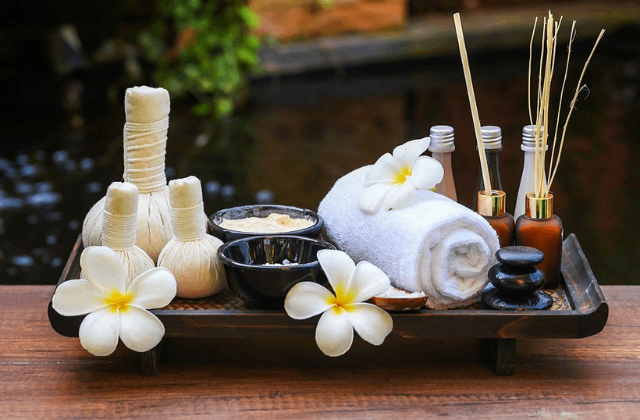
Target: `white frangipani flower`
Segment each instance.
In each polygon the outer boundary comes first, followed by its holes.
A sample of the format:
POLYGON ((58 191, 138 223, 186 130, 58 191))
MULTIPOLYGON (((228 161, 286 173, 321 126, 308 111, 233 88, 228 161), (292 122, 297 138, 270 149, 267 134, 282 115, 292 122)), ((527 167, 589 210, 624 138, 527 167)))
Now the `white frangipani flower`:
POLYGON ((335 292, 335 295, 321 285, 311 282, 302 282, 295 285, 288 293, 285 302, 285 310, 292 319, 305 319, 323 313, 317 325, 315 337, 318 346, 324 354, 333 357, 342 355, 348 351, 353 341, 353 329, 366 341, 375 345, 381 345, 393 327, 393 320, 389 314, 377 306, 363 302, 386 291, 390 285, 390 279, 379 268, 368 262, 360 262, 357 266, 346 253, 336 250, 320 250, 317 255, 319 262, 335 292))
POLYGON ((386 211, 393 209, 399 209, 409 205, 413 202, 416 190, 432 189, 441 181, 444 175, 444 170, 441 164, 435 159, 425 156, 421 156, 428 148, 430 141, 430 136, 425 138, 410 141, 395 148, 393 154, 387 153, 380 157, 367 173, 365 184, 365 189, 362 193, 358 202, 358 206, 361 211, 370 214, 377 213, 381 208, 386 211))
POLYGON ((77 316, 87 314, 80 326, 79 335, 81 345, 90 353, 97 356, 106 356, 115 351, 119 337, 127 347, 135 351, 144 352, 152 349, 160 342, 165 332, 162 322, 146 309, 165 307, 175 297, 177 288, 175 277, 170 271, 164 268, 153 268, 137 276, 129 285, 125 287, 125 275, 123 267, 116 253, 103 245, 85 248, 81 256, 80 265, 86 279, 69 280, 59 285, 52 299, 52 307, 63 316, 77 316))

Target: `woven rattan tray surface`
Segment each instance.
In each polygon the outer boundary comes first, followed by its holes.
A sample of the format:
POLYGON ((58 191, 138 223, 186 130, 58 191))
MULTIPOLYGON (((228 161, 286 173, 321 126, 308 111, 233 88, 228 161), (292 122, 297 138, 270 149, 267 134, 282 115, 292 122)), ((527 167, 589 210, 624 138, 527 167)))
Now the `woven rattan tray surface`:
MULTIPOLYGON (((209 311, 238 310, 238 311, 247 310, 244 302, 229 290, 225 290, 213 296, 201 299, 190 299, 176 298, 167 306, 161 309, 165 310, 186 311, 198 311, 205 310, 209 311)), ((570 303, 564 290, 561 286, 556 289, 546 291, 553 297, 553 304, 550 311, 565 311, 571 309, 570 303)), ((487 309, 483 304, 478 303, 460 309, 463 310, 478 310, 487 309)))

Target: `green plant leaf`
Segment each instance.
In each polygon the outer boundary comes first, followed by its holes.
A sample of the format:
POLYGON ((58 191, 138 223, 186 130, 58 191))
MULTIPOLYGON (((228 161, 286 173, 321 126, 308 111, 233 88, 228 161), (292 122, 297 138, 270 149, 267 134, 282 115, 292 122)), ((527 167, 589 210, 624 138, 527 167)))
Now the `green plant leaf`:
POLYGON ((200 69, 197 65, 193 64, 186 64, 183 69, 183 73, 189 78, 193 80, 196 80, 200 78, 201 74, 200 69))
POLYGON ((244 23, 249 29, 253 29, 259 26, 259 18, 257 14, 252 11, 249 7, 245 6, 239 6, 237 12, 242 19, 244 23))
POLYGON ((138 42, 141 46, 147 58, 152 61, 159 61, 164 53, 163 42, 162 44, 161 40, 150 32, 145 31, 140 33, 138 37, 138 42))
POLYGON ((260 41, 258 37, 254 35, 248 35, 244 40, 244 44, 248 47, 254 49, 258 49, 260 45, 260 41))
POLYGON ((200 102, 192 107, 192 111, 195 115, 203 117, 211 114, 213 110, 213 109, 210 103, 206 102, 200 102))
POLYGON ((217 99, 215 104, 216 106, 216 113, 218 117, 223 117, 230 114, 232 112, 233 108, 233 104, 231 100, 227 98, 222 97, 217 99))
POLYGON ((213 92, 215 90, 216 86, 215 79, 211 78, 204 77, 199 80, 199 84, 202 89, 206 92, 209 93, 213 92))
POLYGON ((257 61, 257 57, 254 51, 249 50, 248 48, 242 47, 237 50, 236 54, 240 62, 241 62, 249 66, 249 67, 253 67, 256 63, 257 61))
POLYGON ((188 0, 186 3, 192 11, 193 10, 199 10, 202 5, 202 4, 201 0, 188 0))

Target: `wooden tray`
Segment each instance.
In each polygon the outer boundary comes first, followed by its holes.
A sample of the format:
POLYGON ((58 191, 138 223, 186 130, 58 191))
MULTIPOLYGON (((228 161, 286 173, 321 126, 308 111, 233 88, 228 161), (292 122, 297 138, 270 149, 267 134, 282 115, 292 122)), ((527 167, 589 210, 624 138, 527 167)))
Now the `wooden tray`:
MULTIPOLYGON (((570 234, 563 244, 562 279, 560 287, 552 292, 555 304, 551 309, 542 311, 497 311, 478 304, 455 310, 424 310, 392 313, 394 327, 391 334, 407 338, 430 337, 472 337, 484 339, 488 353, 498 375, 513 375, 516 338, 579 338, 593 335, 604 329, 608 316, 608 305, 575 234, 570 234)), ((247 310, 242 301, 230 292, 224 292, 207 299, 193 300, 176 298, 168 307, 151 311, 160 318, 166 329, 165 337, 210 337, 214 338, 237 337, 251 338, 272 337, 314 336, 317 317, 302 321, 293 320, 282 310, 247 310)), ((77 337, 83 316, 65 317, 58 314, 49 303, 48 313, 50 322, 55 331, 64 336, 77 337)), ((67 280, 79 278, 80 271, 79 262, 82 249, 81 238, 77 239, 57 285, 67 280)), ((155 375, 157 364, 157 348, 142 354, 142 374, 155 375)))

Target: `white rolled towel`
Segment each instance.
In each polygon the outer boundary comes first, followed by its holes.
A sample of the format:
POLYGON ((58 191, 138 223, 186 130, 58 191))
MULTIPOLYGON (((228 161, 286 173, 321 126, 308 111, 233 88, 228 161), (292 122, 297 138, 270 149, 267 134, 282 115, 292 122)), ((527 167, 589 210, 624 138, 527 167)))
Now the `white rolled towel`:
POLYGON ((428 295, 427 306, 434 309, 444 309, 465 306, 478 301, 482 290, 488 281, 487 272, 495 262, 495 253, 499 246, 497 234, 483 217, 467 208, 439 194, 429 191, 417 191, 414 202, 406 208, 365 215, 356 205, 364 186, 365 178, 370 166, 364 166, 339 179, 319 205, 318 213, 324 220, 327 238, 357 262, 366 260, 374 264, 387 274, 395 287, 414 292, 423 292, 428 295))

